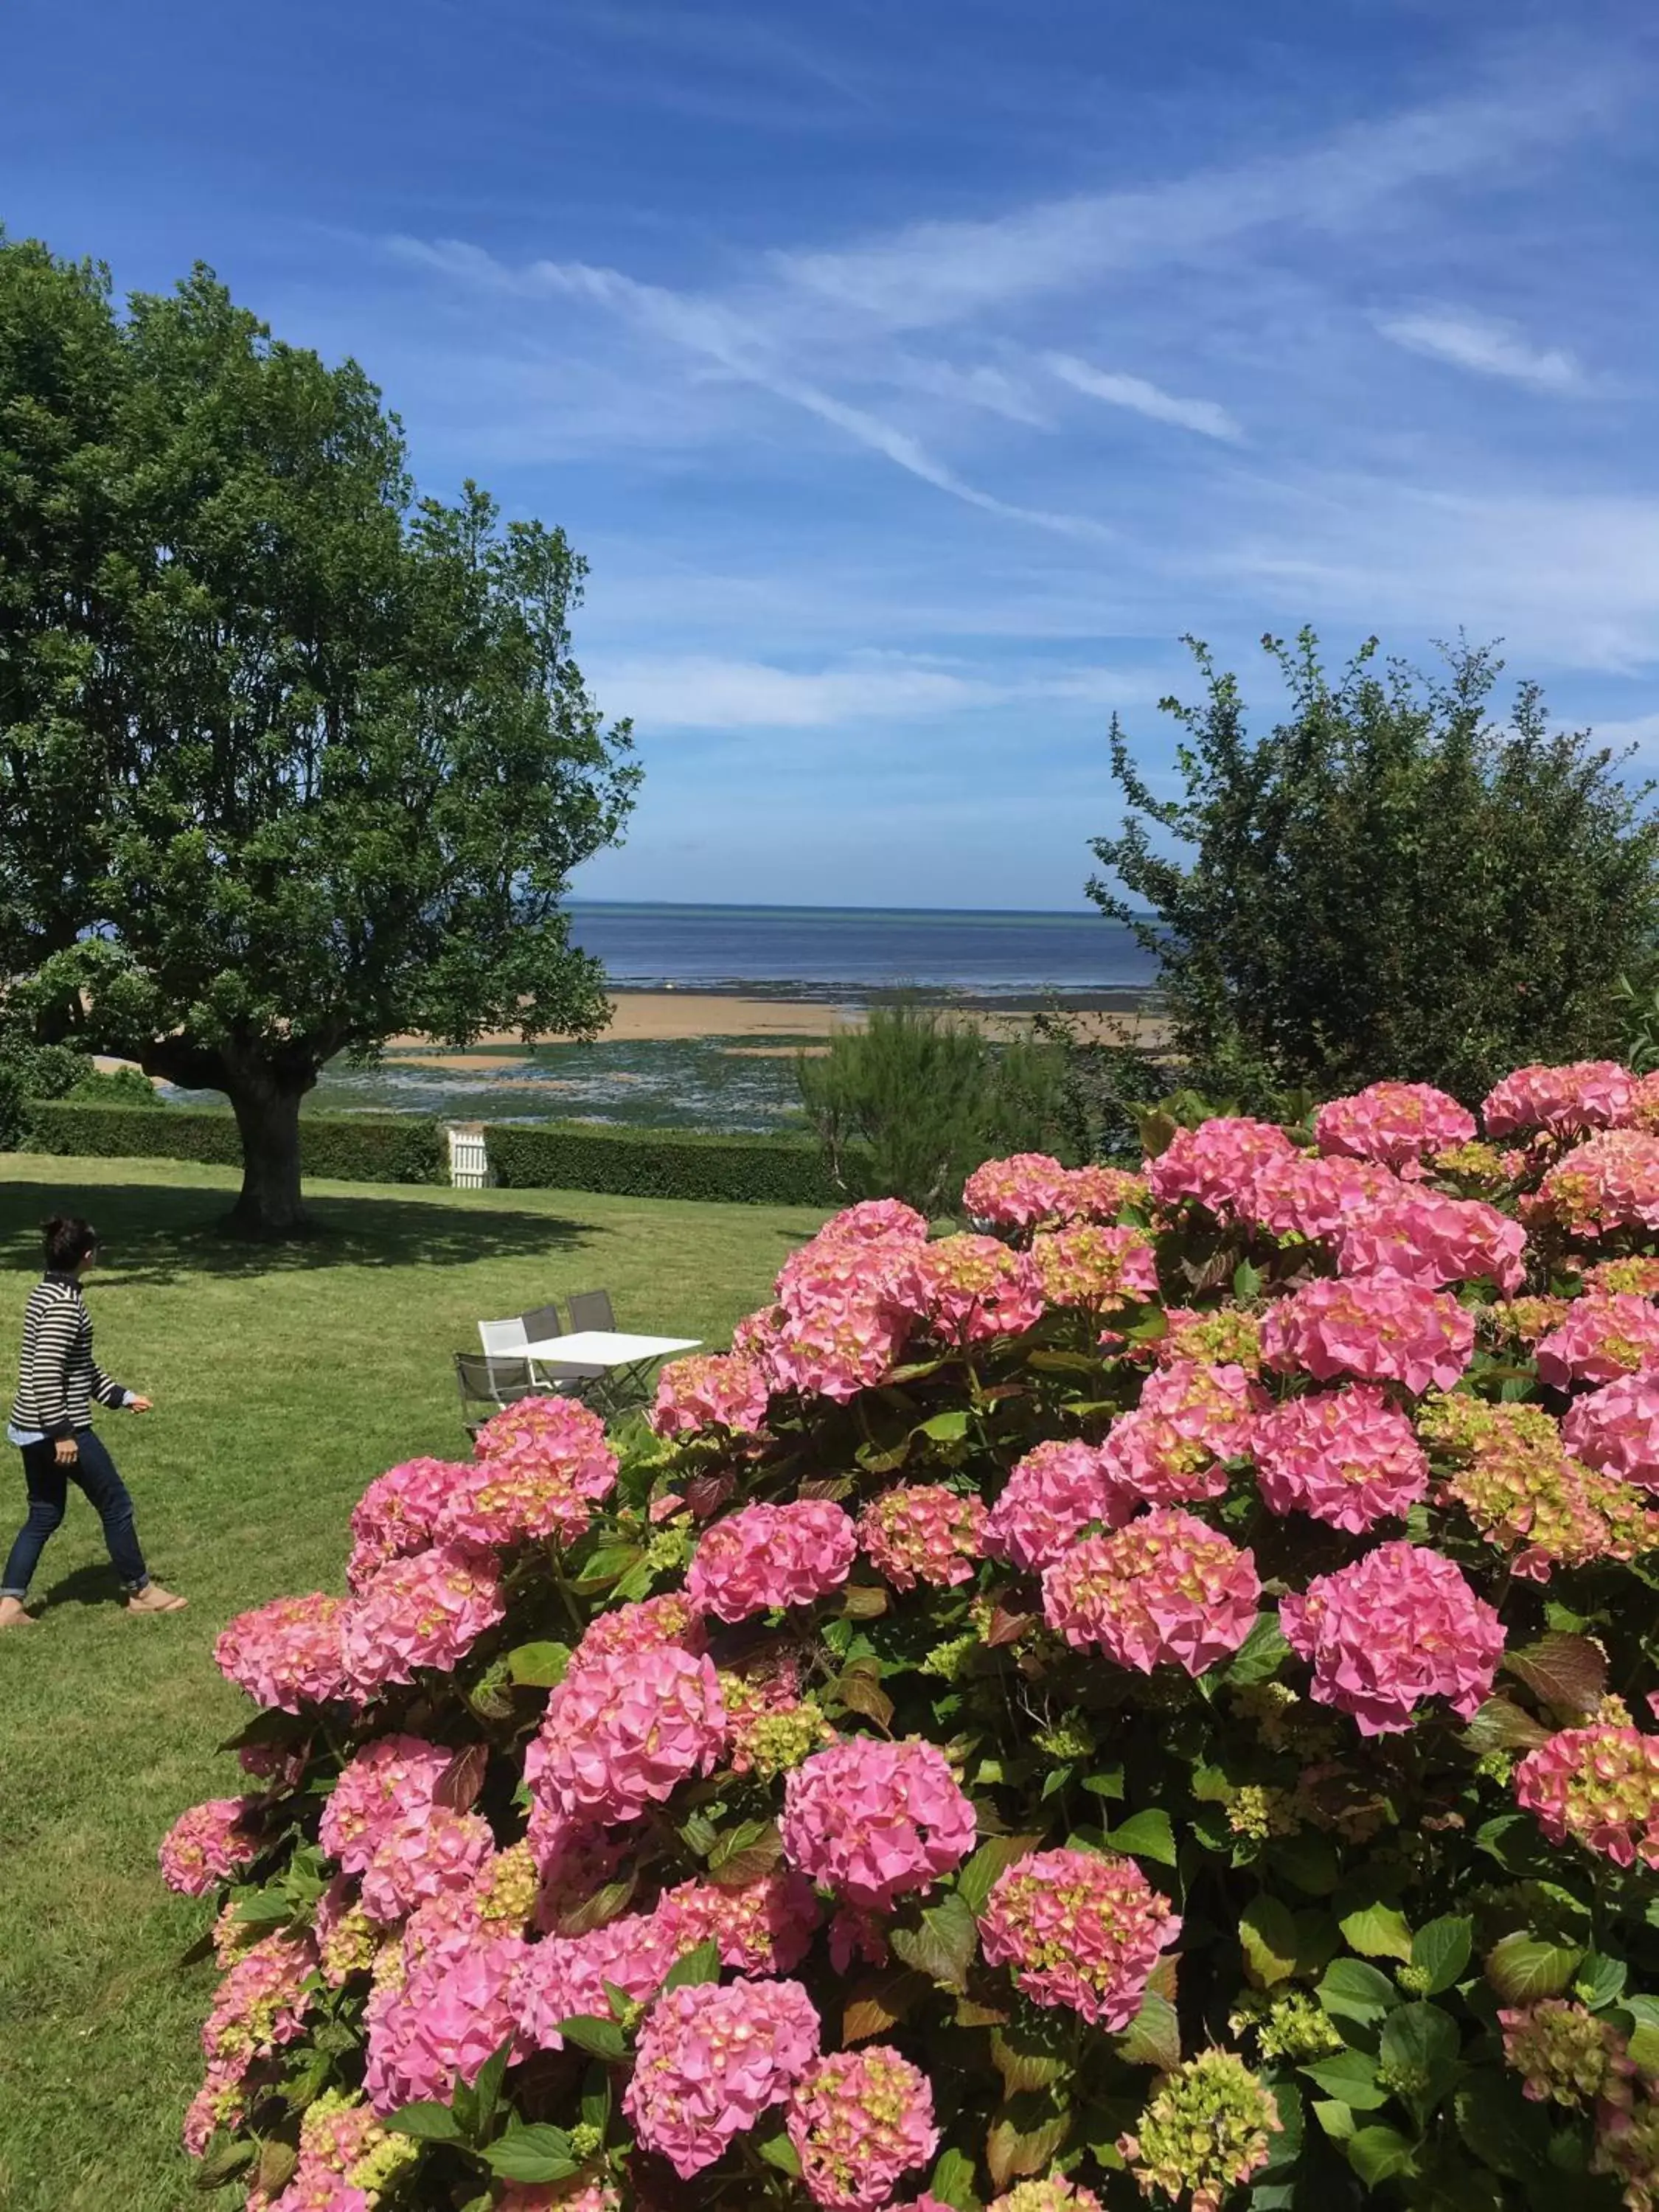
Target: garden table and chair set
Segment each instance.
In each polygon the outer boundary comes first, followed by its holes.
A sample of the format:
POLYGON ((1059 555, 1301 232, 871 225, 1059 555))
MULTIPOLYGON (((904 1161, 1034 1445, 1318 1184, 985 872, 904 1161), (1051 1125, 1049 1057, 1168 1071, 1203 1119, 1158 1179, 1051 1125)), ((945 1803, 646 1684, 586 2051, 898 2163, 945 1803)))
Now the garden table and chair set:
POLYGON ((477 1322, 482 1351, 454 1354, 464 1422, 471 1432, 491 1416, 526 1396, 555 1394, 572 1397, 608 1416, 617 1414, 646 1398, 655 1368, 665 1358, 696 1349, 699 1340, 618 1330, 610 1294, 602 1290, 573 1294, 568 1300, 568 1328, 556 1304, 550 1302, 515 1316, 477 1322))

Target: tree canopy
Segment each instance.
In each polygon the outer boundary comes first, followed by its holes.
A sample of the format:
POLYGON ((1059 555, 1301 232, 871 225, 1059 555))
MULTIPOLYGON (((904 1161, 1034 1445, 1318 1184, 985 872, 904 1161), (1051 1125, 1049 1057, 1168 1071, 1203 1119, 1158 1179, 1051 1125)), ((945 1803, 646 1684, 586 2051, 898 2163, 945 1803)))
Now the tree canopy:
POLYGON ((243 1133, 246 1181, 235 1218, 251 1231, 282 1234, 299 1225, 298 1103, 336 1054, 366 1055, 404 1030, 461 1044, 496 1026, 534 1035, 592 1035, 606 1018, 602 969, 569 945, 561 902, 574 866, 620 836, 637 779, 628 724, 605 725, 571 655, 570 623, 586 569, 560 530, 501 516, 471 482, 453 504, 415 494, 400 425, 361 368, 279 343, 202 267, 167 296, 136 295, 118 313, 104 270, 0 238, 0 951, 49 1033, 72 1034, 183 1085, 225 1091, 243 1133))
POLYGON ((1175 1048, 1206 1089, 1260 1105, 1283 1089, 1348 1090, 1382 1078, 1428 1081, 1474 1098, 1518 1061, 1573 1059, 1616 1044, 1622 1025, 1619 975, 1650 967, 1659 921, 1659 828, 1642 789, 1621 781, 1615 756, 1581 733, 1552 728, 1539 688, 1521 684, 1506 721, 1489 711, 1502 665, 1491 649, 1450 649, 1443 676, 1425 678, 1398 662, 1379 664, 1374 639, 1337 675, 1328 674, 1311 630, 1293 644, 1264 639, 1289 697, 1284 719, 1253 738, 1238 682, 1189 639, 1205 689, 1200 703, 1161 702, 1180 724, 1179 797, 1161 797, 1137 765, 1115 718, 1111 731, 1113 770, 1127 801, 1122 829, 1092 847, 1109 877, 1091 882, 1091 896, 1156 955, 1175 1048))

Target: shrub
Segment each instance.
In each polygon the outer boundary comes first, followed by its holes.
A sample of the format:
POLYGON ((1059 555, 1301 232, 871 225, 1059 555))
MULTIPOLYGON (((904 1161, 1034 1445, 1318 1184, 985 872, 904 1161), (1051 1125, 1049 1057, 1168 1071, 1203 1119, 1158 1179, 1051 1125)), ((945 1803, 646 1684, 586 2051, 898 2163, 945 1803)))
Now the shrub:
POLYGON ((831 1206, 836 1195, 813 1145, 799 1139, 762 1134, 717 1134, 574 1124, 527 1126, 490 1124, 487 1133, 488 1155, 499 1182, 506 1188, 575 1189, 641 1197, 812 1206, 831 1206))
POLYGON ((1328 677, 1310 631, 1293 647, 1264 640, 1291 699, 1285 720, 1252 739, 1237 683, 1193 643, 1206 696, 1198 707, 1164 702, 1181 725, 1182 796, 1163 799, 1141 776, 1115 722, 1112 764, 1128 805, 1123 828, 1093 848, 1113 880, 1091 884, 1091 895, 1156 954, 1176 1047, 1201 1088, 1237 1096, 1260 1111, 1279 1088, 1346 1091, 1382 1078, 1425 1080, 1473 1103, 1517 1059, 1570 1059, 1616 1048, 1627 1025, 1617 978, 1650 969, 1659 914, 1659 822, 1586 736, 1552 730, 1537 688, 1523 684, 1504 725, 1486 719, 1500 664, 1489 652, 1454 652, 1445 679, 1427 682, 1394 663, 1379 674, 1372 640, 1338 678, 1328 677))
MULTIPOLYGON (((88 1102, 76 1095, 64 1100, 33 1103, 26 1109, 27 1149, 63 1156, 96 1158, 160 1158, 228 1166, 240 1165, 242 1154, 234 1119, 228 1112, 88 1102)), ((410 1117, 318 1117, 301 1121, 302 1167, 306 1176, 366 1182, 430 1182, 447 1178, 447 1159, 442 1134, 435 1122, 410 1117)))
POLYGON ((167 1110, 149 1079, 135 1066, 124 1066, 106 1071, 93 1068, 84 1073, 64 1096, 75 1103, 130 1108, 148 1112, 167 1110))
POLYGON ((1066 1146, 1065 1060, 1056 1046, 1025 1038, 994 1045, 975 1024, 930 1008, 902 1003, 872 1008, 865 1028, 836 1034, 821 1057, 801 1056, 797 1067, 804 1106, 822 1144, 827 1172, 842 1198, 894 1197, 932 1216, 949 1211, 969 1170, 989 1153, 1066 1146))
POLYGON ((259 2206, 678 2207, 940 2205, 1378 2207, 1646 2212, 1659 2189, 1659 1389, 1643 1371, 1659 1315, 1659 1088, 1594 1065, 1516 1072, 1472 1138, 1453 1101, 1395 1086, 1328 1106, 1315 1148, 1237 1115, 1174 1133, 1139 1179, 1027 1156, 978 1172, 973 1205, 1006 1234, 940 1238, 890 1200, 852 1208, 793 1255, 732 1349, 665 1370, 648 1434, 615 1435, 566 1401, 526 1401, 485 1427, 471 1467, 416 1461, 377 1477, 353 1514, 349 1595, 281 1601, 230 1623, 216 1656, 262 1707, 240 1737, 243 1793, 186 1813, 161 1851, 176 1889, 225 1893, 206 2081, 186 2126, 208 2179, 241 2172, 259 2206), (1389 1243, 1390 1271, 1348 1273, 1356 1231, 1389 1243))

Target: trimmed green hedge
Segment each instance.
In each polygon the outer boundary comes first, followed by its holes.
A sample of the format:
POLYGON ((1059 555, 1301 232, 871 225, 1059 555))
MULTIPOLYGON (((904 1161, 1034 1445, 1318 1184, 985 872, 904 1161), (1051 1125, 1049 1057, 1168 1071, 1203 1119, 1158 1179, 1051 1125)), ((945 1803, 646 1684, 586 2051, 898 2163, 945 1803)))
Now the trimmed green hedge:
POLYGON ((486 1127, 489 1158, 501 1187, 562 1188, 642 1197, 832 1206, 839 1202, 815 1142, 800 1139, 761 1134, 725 1134, 570 1123, 528 1126, 493 1123, 486 1127))
MULTIPOLYGON (((832 1206, 842 1201, 811 1140, 762 1134, 718 1134, 568 1123, 530 1126, 487 1124, 488 1156, 501 1188, 560 1188, 642 1197, 832 1206)), ((66 1100, 26 1102, 23 1149, 47 1154, 94 1158, 162 1158, 235 1167, 241 1162, 234 1118, 226 1110, 128 1108, 66 1100)), ((301 1118, 301 1162, 306 1176, 372 1182, 445 1182, 448 1176, 447 1148, 441 1124, 422 1118, 317 1116, 301 1118)))
MULTIPOLYGON (((242 1158, 236 1123, 228 1110, 129 1108, 65 1100, 27 1102, 23 1149, 52 1155, 94 1158, 161 1158, 239 1168, 242 1158)), ((434 1121, 410 1117, 305 1117, 301 1121, 301 1170, 306 1176, 376 1183, 429 1183, 447 1180, 447 1152, 442 1132, 434 1121)))

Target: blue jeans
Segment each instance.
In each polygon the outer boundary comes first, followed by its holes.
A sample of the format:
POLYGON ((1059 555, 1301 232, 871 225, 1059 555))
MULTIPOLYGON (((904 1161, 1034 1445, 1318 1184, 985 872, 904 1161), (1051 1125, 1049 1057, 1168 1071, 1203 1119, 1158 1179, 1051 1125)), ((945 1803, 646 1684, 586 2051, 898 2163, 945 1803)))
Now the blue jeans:
POLYGON ((131 1593, 143 1589, 149 1578, 136 1533, 132 1500, 105 1445, 89 1429, 77 1431, 78 1460, 66 1467, 57 1463, 52 1439, 21 1447, 28 1504, 27 1518, 12 1546, 0 1583, 0 1595, 21 1599, 26 1594, 44 1547, 65 1516, 69 1482, 76 1482, 100 1516, 109 1556, 124 1586, 131 1593))

